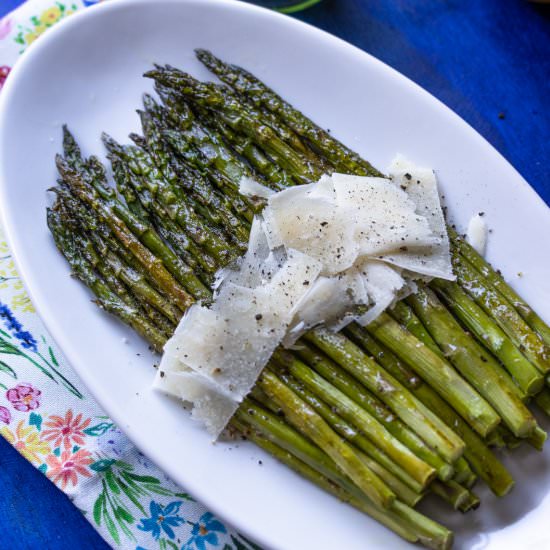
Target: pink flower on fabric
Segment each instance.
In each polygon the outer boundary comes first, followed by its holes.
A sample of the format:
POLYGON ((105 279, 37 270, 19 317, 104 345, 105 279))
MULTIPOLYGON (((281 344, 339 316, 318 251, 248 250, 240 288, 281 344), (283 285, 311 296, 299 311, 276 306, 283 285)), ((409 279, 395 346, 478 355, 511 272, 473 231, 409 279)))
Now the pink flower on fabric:
POLYGON ((15 409, 22 412, 27 412, 38 408, 40 404, 39 397, 41 395, 41 391, 35 388, 30 384, 26 383, 22 383, 13 388, 9 389, 6 393, 6 397, 12 404, 15 409))
POLYGON ((12 27, 12 20, 6 17, 0 20, 0 40, 1 40, 7 37, 11 31, 12 27))
POLYGON ((11 68, 7 66, 0 66, 0 90, 1 90, 11 70, 11 68))
POLYGON ((68 484, 77 485, 78 481, 78 476, 91 477, 88 467, 93 461, 92 456, 88 450, 81 449, 74 453, 68 451, 64 451, 59 458, 52 454, 46 458, 46 462, 49 468, 47 475, 52 481, 64 490, 68 484))
POLYGON ((82 414, 78 414, 75 418, 72 410, 68 410, 64 418, 56 415, 51 415, 45 425, 48 428, 42 432, 42 438, 47 441, 52 441, 54 446, 57 447, 63 444, 64 448, 68 450, 71 446, 76 445, 82 446, 85 442, 85 435, 84 430, 89 426, 91 419, 83 420, 82 414))
POLYGON ((5 407, 4 406, 0 406, 0 422, 2 422, 6 424, 9 424, 11 420, 11 414, 9 410, 5 407))

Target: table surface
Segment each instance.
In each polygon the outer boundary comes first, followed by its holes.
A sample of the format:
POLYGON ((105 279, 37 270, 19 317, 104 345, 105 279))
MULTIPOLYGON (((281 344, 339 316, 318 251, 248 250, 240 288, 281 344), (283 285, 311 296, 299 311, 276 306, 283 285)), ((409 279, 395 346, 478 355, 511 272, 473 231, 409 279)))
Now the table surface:
MULTIPOLYGON (((550 91, 550 6, 531 4, 523 0, 485 0, 481 3, 458 0, 392 0, 323 0, 320 4, 298 15, 299 18, 347 40, 389 64, 425 88, 453 109, 496 147, 550 204, 550 173, 547 162, 550 157, 550 118, 548 114, 550 91)), ((0 437, 0 550, 53 549, 103 549, 108 547, 69 500, 0 437)), ((1 0, 0 17, 22 3, 16 0, 1 0)))

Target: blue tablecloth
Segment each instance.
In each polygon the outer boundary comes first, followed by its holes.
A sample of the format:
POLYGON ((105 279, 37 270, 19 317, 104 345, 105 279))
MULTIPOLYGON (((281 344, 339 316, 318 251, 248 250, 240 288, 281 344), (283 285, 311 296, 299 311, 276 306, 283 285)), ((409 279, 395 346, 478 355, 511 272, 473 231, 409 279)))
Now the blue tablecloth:
MULTIPOLYGON (((299 14, 299 18, 347 40, 379 58, 414 80, 452 108, 492 143, 522 174, 546 201, 550 204, 550 171, 548 167, 550 156, 550 6, 531 4, 523 0, 485 0, 481 2, 467 2, 456 0, 324 0, 321 4, 299 14)), ((14 450, 4 439, 0 438, 0 550, 44 549, 71 550, 103 549, 107 546, 80 513, 61 492, 14 450)), ((17 0, 0 0, 0 18, 21 3, 17 0)))

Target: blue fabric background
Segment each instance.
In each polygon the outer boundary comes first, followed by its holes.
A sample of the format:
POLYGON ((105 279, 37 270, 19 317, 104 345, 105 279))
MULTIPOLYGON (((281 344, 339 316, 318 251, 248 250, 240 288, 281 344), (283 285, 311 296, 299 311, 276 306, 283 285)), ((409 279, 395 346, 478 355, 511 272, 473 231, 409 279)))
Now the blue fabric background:
MULTIPOLYGON (((320 4, 301 14, 299 18, 347 40, 379 58, 417 82, 453 109, 494 145, 550 204, 550 115, 550 6, 531 4, 523 0, 391 0, 325 0, 320 4)), ((65 496, 0 438, 0 550, 74 550, 103 549, 108 547, 65 496)), ((17 0, 0 0, 0 17, 22 3, 17 0)))

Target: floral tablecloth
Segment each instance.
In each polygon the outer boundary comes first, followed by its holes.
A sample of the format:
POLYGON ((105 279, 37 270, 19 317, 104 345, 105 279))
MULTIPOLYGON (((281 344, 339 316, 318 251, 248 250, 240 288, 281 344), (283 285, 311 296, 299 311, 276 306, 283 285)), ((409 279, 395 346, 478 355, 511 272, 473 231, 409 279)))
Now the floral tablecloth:
MULTIPOLYGON (((135 448, 92 398, 48 334, 25 291, 0 227, 0 433, 30 462, 67 494, 107 542, 113 547, 139 549, 206 550, 212 548, 227 550, 249 550, 257 547, 222 522, 171 480, 135 448)), ((29 45, 59 21, 96 2, 39 0, 30 0, 0 21, 0 91, 13 66, 29 45)))

